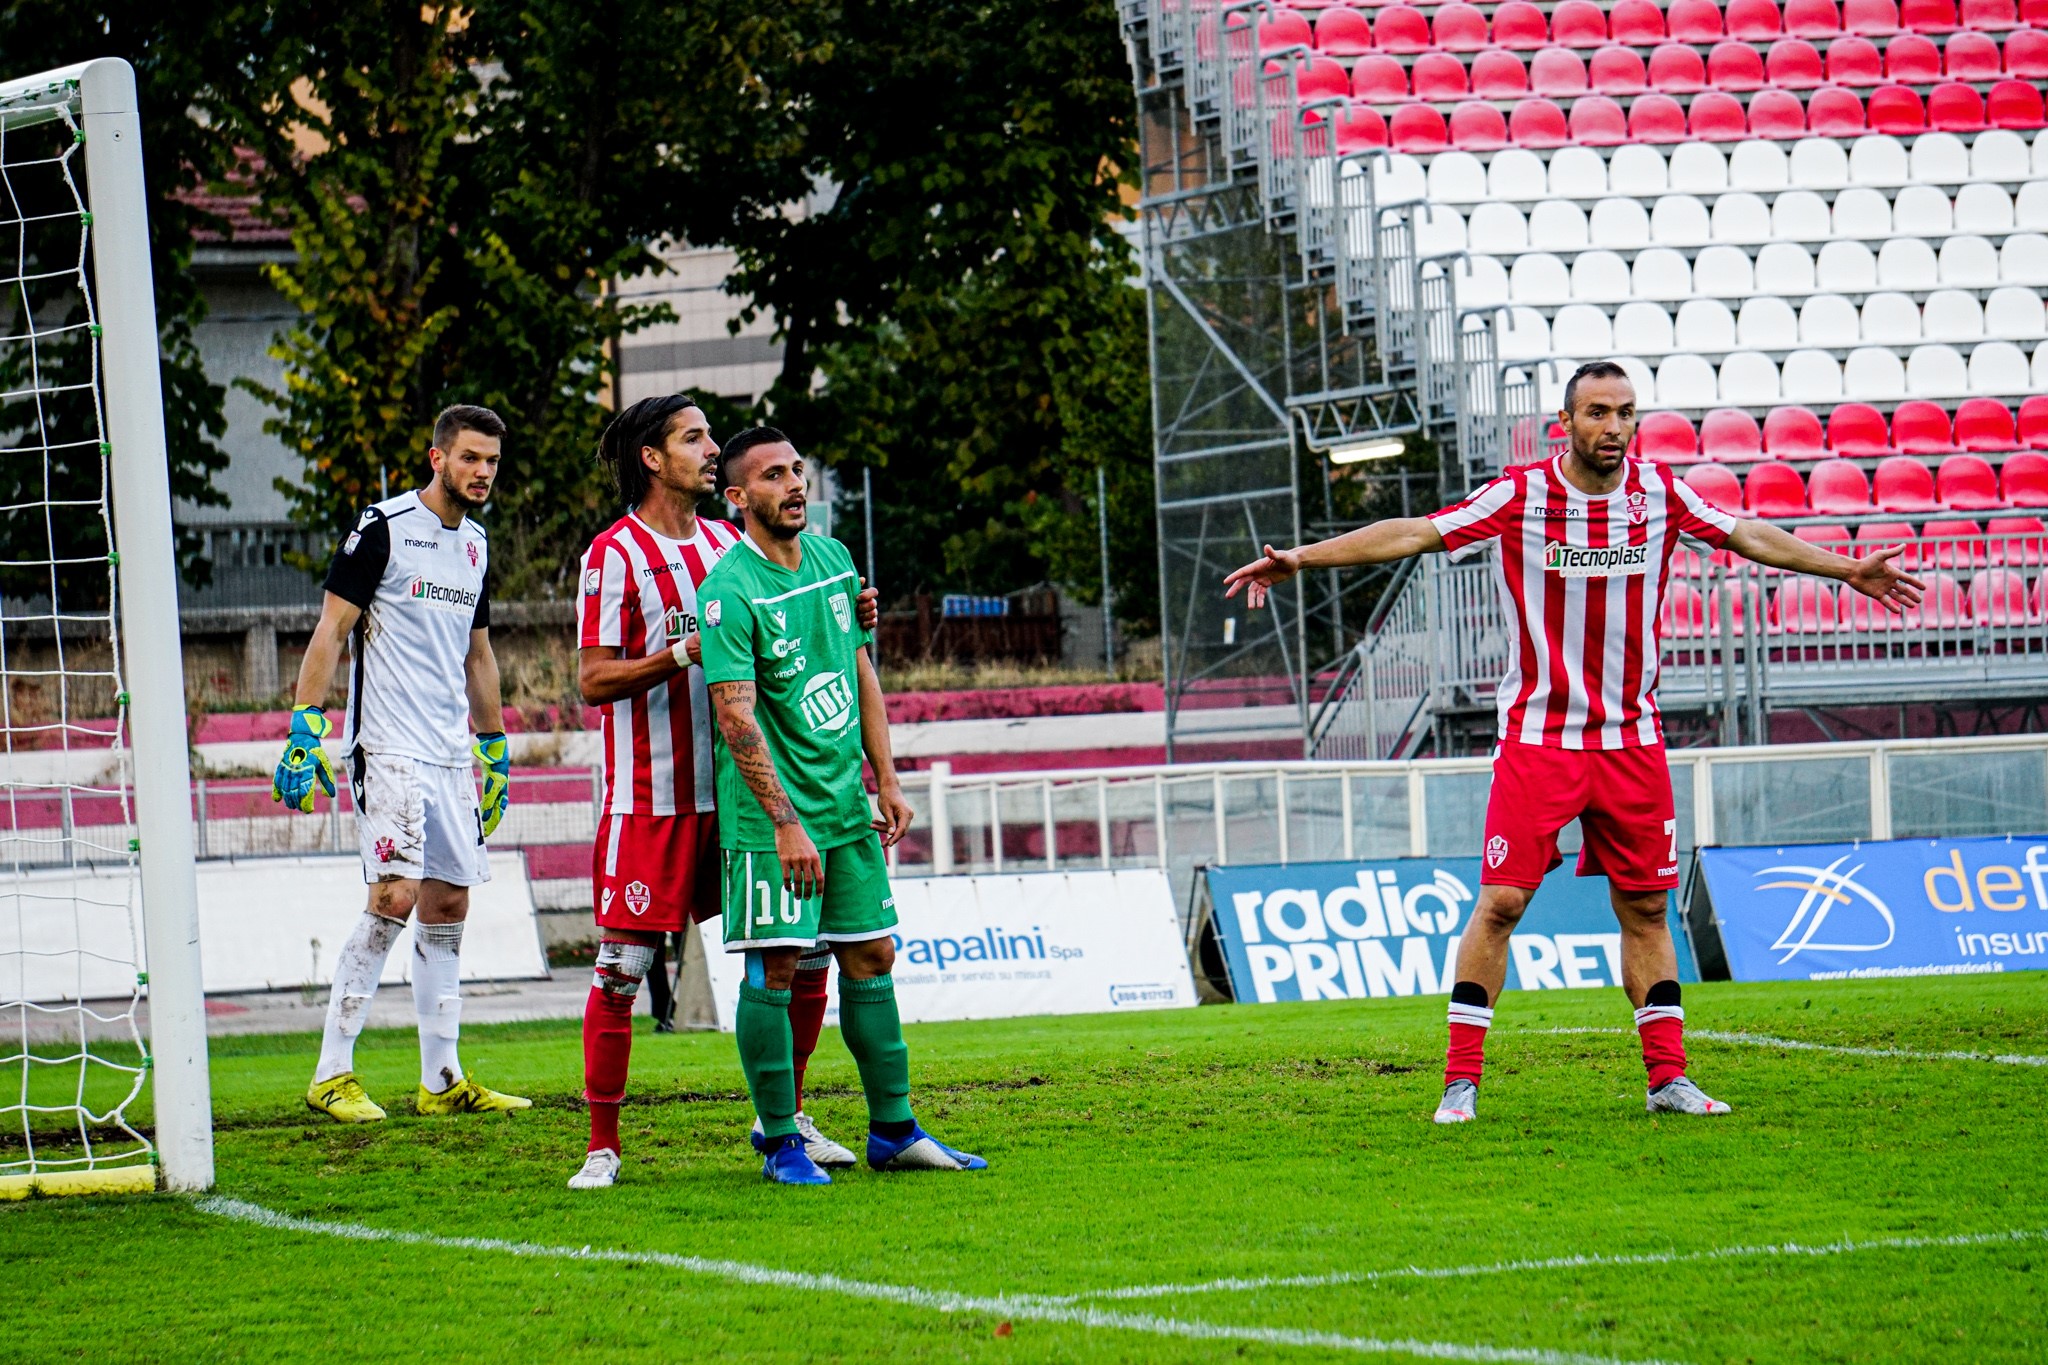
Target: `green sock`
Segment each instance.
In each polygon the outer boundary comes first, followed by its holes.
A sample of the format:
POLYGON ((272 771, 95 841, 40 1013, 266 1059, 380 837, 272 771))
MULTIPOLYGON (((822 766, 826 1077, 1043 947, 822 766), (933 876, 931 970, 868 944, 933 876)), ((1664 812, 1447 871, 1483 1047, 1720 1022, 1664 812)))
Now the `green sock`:
POLYGON ((791 992, 742 983, 735 1018, 735 1033, 744 1074, 766 1137, 773 1138, 795 1133, 796 1102, 792 1036, 789 1014, 791 992))
POLYGON ((908 1052, 902 1036, 892 976, 885 975, 863 980, 840 979, 840 1022, 844 1041, 857 1062, 872 1123, 906 1123, 910 1121, 908 1052))

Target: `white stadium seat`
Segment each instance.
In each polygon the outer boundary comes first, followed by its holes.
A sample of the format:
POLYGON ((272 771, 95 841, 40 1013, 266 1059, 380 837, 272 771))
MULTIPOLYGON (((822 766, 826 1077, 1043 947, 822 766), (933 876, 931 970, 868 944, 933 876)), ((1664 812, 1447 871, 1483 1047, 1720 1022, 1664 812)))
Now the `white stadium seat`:
POLYGON ((1467 245, 1464 217, 1454 207, 1427 202, 1418 207, 1414 215, 1414 248, 1419 256, 1435 256, 1464 251, 1467 245))
POLYGON ((1781 369, 1781 393, 1785 401, 1801 403, 1833 403, 1843 399, 1842 369, 1833 356, 1822 350, 1803 349, 1790 352, 1781 369))
POLYGON ((2021 232, 2008 236, 1999 254, 2000 279, 2007 284, 2030 286, 2048 286, 2048 236, 2034 232, 2021 232))
POLYGON ((1424 199, 1427 194, 1427 178, 1421 163, 1412 156, 1400 152, 1374 159, 1374 197, 1381 207, 1424 199))
MULTIPOLYGON (((1631 271, 1631 286, 1634 298, 1675 303, 1693 296, 1694 267, 1677 251, 1663 247, 1653 247, 1638 253, 1631 271)), ((1705 262, 1709 252, 1722 251, 1731 254, 1740 261, 1742 276, 1747 281, 1751 269, 1748 257, 1734 248, 1710 248, 1701 252, 1701 261, 1705 262)))
POLYGON ((1617 303, 1627 300, 1631 294, 1631 275, 1627 262, 1612 250, 1595 250, 1580 253, 1574 260, 1571 272, 1572 298, 1583 301, 1617 303))
POLYGON ((1639 199, 1632 198, 1609 197, 1594 204, 1589 220, 1590 239, 1595 246, 1620 250, 1638 249, 1650 245, 1651 239, 1648 215, 1639 199))
POLYGON ((1523 211, 1512 203, 1488 202, 1474 207, 1468 220, 1467 234, 1468 248, 1471 252, 1492 255, 1517 255, 1528 248, 1528 225, 1523 211))
POLYGON ((1489 197, 1487 170, 1475 155, 1462 151, 1447 151, 1437 154, 1431 161, 1427 170, 1428 193, 1432 200, 1448 203, 1480 203, 1489 197))
POLYGON ((1866 296, 1860 315, 1860 336, 1863 343, 1890 346, 1915 344, 1922 339, 1922 319, 1920 309, 1907 294, 1896 292, 1874 292, 1866 296))
POLYGON ((1531 359, 1547 356, 1552 351, 1549 325, 1540 312, 1528 307, 1512 307, 1496 313, 1495 333, 1496 355, 1502 360, 1531 359))
POLYGON ((1984 308, 1973 294, 1955 289, 1939 289, 1930 293, 1922 309, 1922 333, 1929 341, 1962 342, 1977 342, 1985 336, 1984 308))
POLYGON ((1558 310, 1551 327, 1551 351, 1580 361, 1602 356, 1614 349, 1614 340, 1611 320, 1604 311, 1589 304, 1572 304, 1558 310))
POLYGON ((1728 170, 1726 158, 1717 145, 1690 141, 1672 148, 1668 164, 1669 185, 1672 191, 1688 193, 1718 193, 1728 188, 1728 170))
POLYGON ((1518 257, 1510 270, 1510 296, 1517 304, 1530 305, 1561 303, 1570 298, 1569 274, 1563 261, 1558 256, 1542 252, 1532 252, 1518 257))
POLYGON ((1762 295, 1749 298, 1743 303, 1737 317, 1736 336, 1737 344, 1745 348, 1763 350, 1789 350, 1798 345, 1799 339, 1798 319, 1791 306, 1784 298, 1773 295, 1762 295))
POLYGON ((1772 206, 1772 235, 1779 239, 1814 242, 1824 241, 1833 235, 1833 219, 1826 201, 1813 191, 1793 190, 1778 196, 1772 206))
POLYGON ((1744 192, 1731 192, 1718 197, 1711 214, 1711 239, 1723 243, 1761 243, 1772 239, 1774 232, 1770 208, 1758 194, 1744 192))
POLYGON ((1849 148, 1849 178, 1851 183, 1886 188, 1910 183, 1910 166, 1905 148, 1896 138, 1885 134, 1873 134, 1854 139, 1849 148))
POLYGON ((1661 149, 1639 144, 1629 144, 1615 148, 1608 168, 1607 189, 1602 192, 1624 193, 1646 198, 1663 194, 1671 188, 1668 163, 1661 149))
POLYGON ((2014 205, 2012 197, 1998 185, 1979 182, 1963 185, 1958 191, 1953 206, 1955 230, 1963 233, 1986 234, 2005 234, 2014 227, 2014 205))
MULTIPOLYGON (((1788 242, 1775 242, 1765 245, 1758 253, 1755 261, 1754 286, 1759 291, 1786 294, 1808 294, 1817 288, 1815 260, 1804 247, 1788 242)), ((1874 278, 1874 257, 1871 262, 1871 270, 1874 278)))
POLYGON ((1526 149, 1514 148, 1496 152, 1487 168, 1489 192, 1494 199, 1515 203, 1533 202, 1548 195, 1548 174, 1540 156, 1526 149))
POLYGON ((1791 183, 1813 190, 1842 188, 1850 183, 1850 168, 1847 148, 1843 141, 1830 138, 1805 138, 1794 143, 1790 153, 1789 178, 1791 183))
POLYGON ((1622 366, 1639 396, 1654 393, 1654 374, 1650 366, 1641 358, 1630 355, 1611 355, 1605 358, 1611 359, 1622 366))
MULTIPOLYGON (((1865 186, 1855 186, 1840 191, 1834 201, 1831 217, 1831 233, 1836 238, 1870 240, 1888 238, 1893 232, 1893 205, 1881 191, 1865 186)), ((1912 190, 1900 191, 1902 198, 1912 190)))
MULTIPOLYGON (((1607 162, 1593 148, 1573 146, 1559 149, 1552 155, 1549 165, 1549 192, 1552 197, 1580 200, 1595 200, 1608 194, 1609 173, 1607 162)), ((1652 152, 1652 158, 1657 161, 1659 181, 1655 186, 1645 186, 1640 192, 1647 194, 1662 191, 1663 161, 1652 152)), ((1620 153, 1628 148, 1617 149, 1617 162, 1620 153)))
POLYGON ((1629 355, 1665 355, 1674 350, 1674 332, 1672 316, 1666 309, 1653 302, 1636 301, 1623 304, 1616 312, 1613 324, 1613 345, 1616 350, 1629 355))
MULTIPOLYGON (((1964 288, 1986 288, 1998 284, 2000 279, 1998 253, 1988 240, 1980 236, 1965 235, 1948 238, 1941 246, 1937 273, 1941 284, 1964 288)), ((1924 242, 1917 242, 1916 246, 1931 256, 1933 250, 1924 242)))
POLYGON ((1530 245, 1532 249, 1547 251, 1575 251, 1584 249, 1590 245, 1586 213, 1577 204, 1566 200, 1554 199, 1537 204, 1531 211, 1529 221, 1530 245))
POLYGON ((1877 280, 1880 286, 1889 289, 1920 290, 1931 289, 1938 283, 1939 275, 1934 249, 1925 241, 1915 238, 1893 238, 1882 246, 1877 255, 1877 280))
POLYGON ((1970 158, 1972 179, 2005 183, 2015 183, 2029 179, 2033 173, 2027 142, 2015 132, 2004 130, 1993 130, 1978 134, 1971 147, 1970 158))
POLYGON ((1910 182, 1925 185, 1955 185, 1969 179, 1970 158, 1967 145, 1953 133, 1929 132, 1915 137, 1909 158, 1910 182))
POLYGON ((1837 240, 1826 243, 1818 253, 1815 266, 1815 287, 1827 292, 1864 293, 1878 287, 1878 269, 1876 256, 1861 242, 1837 240))
MULTIPOLYGON (((1701 250, 1693 265, 1693 295, 1703 297, 1745 298, 1757 289, 1755 269, 1748 255, 1739 248, 1732 246, 1710 246, 1701 250)), ((1811 271, 1809 263, 1805 273, 1810 283, 1811 271)))
POLYGON ((1727 352, 1736 349, 1735 317, 1726 305, 1718 300, 1696 298, 1681 305, 1676 314, 1674 329, 1675 345, 1682 350, 1696 352, 1727 352))
POLYGON ((1731 150, 1728 161, 1729 186, 1734 190, 1775 191, 1788 188, 1791 182, 1787 155, 1780 143, 1768 141, 1750 141, 1737 144, 1731 150))
POLYGON ((1880 347, 1864 346, 1850 352, 1843 365, 1843 391, 1857 401, 1880 402, 1903 399, 1907 396, 1904 364, 1896 353, 1880 347))
POLYGON ((1709 409, 1719 401, 1718 382, 1714 367, 1702 357, 1685 353, 1676 353, 1668 356, 1657 366, 1655 384, 1656 401, 1659 406, 1687 409, 1709 409))
POLYGON ((1971 354, 1962 388, 1957 391, 1958 395, 1977 394, 2014 394, 2028 392, 2031 380, 2028 358, 2017 346, 2005 341, 1989 341, 1976 346, 1971 354))
POLYGON ((2030 180, 2021 186, 2015 197, 2015 226, 2022 229, 2048 229, 2048 180, 2030 180))
MULTIPOLYGON (((1954 215, 1952 201, 1945 192, 1930 185, 1921 184, 1901 188, 1893 202, 1891 214, 1892 232, 1900 236, 1927 237, 1945 237, 1954 230, 1954 215)), ((1841 231, 1840 200, 1837 204, 1837 231, 1841 231)))
POLYGON ((1657 199, 1651 212, 1650 222, 1652 239, 1660 244, 1670 246, 1702 246, 1714 239, 1711 221, 1706 205, 1692 193, 1666 194, 1657 199))
POLYGON ((1763 406, 1777 402, 1781 396, 1778 368, 1768 357, 1754 352, 1743 351, 1730 354, 1722 361, 1719 371, 1719 394, 1721 403, 1738 406, 1763 406))
POLYGON ((1984 305, 1984 333, 1991 338, 2010 340, 2035 340, 2048 335, 2048 312, 2039 293, 2035 290, 2005 285, 1993 291, 1984 305))
POLYGON ((1835 294, 1816 294, 1809 297, 1800 309, 1798 320, 1800 342, 1806 346, 1845 349, 1855 346, 1863 336, 1857 308, 1846 298, 1835 294))
POLYGON ((2030 393, 2038 393, 2048 389, 2048 345, 2042 345, 2035 351, 2031 367, 2031 376, 2030 393))
POLYGON ((1490 256, 1469 256, 1456 261, 1453 271, 1458 307, 1467 308, 1495 307, 1507 304, 1510 296, 1509 283, 1506 269, 1500 261, 1490 256))
POLYGON ((1944 344, 1925 344, 1913 348, 1906 360, 1906 386, 1908 394, 1915 398, 1945 398, 1966 396, 1970 391, 1970 379, 1965 359, 1955 348, 1944 344))

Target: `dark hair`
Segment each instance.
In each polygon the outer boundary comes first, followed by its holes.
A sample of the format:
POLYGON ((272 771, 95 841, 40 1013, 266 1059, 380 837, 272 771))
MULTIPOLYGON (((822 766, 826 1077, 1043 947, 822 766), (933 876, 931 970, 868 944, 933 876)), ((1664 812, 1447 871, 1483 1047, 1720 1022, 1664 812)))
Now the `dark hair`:
POLYGON ((596 459, 607 468, 620 495, 628 508, 637 506, 646 498, 651 475, 639 454, 644 447, 659 447, 666 441, 675 419, 683 412, 698 405, 691 395, 679 393, 639 400, 620 412, 607 426, 601 436, 596 459))
POLYGON ((1577 388, 1581 379, 1630 378, 1624 366, 1610 360, 1595 360, 1582 365, 1573 373, 1564 390, 1563 409, 1568 414, 1573 412, 1577 388))
POLYGON ((743 430, 725 443, 720 468, 720 491, 732 483, 728 473, 734 466, 735 462, 756 447, 774 444, 794 444, 783 432, 775 427, 763 425, 743 430))
POLYGON ((475 405, 457 404, 446 408, 437 415, 433 426, 432 443, 435 448, 446 452, 461 431, 470 430, 495 439, 501 439, 506 435, 507 426, 503 419, 491 409, 475 405))

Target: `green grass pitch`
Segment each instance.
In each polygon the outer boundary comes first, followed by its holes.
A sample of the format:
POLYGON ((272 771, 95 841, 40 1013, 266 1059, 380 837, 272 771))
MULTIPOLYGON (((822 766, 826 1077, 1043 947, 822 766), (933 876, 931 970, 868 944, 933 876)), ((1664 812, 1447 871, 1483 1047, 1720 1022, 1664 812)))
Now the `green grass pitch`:
MULTIPOLYGON (((1635 1041, 1629 1023, 1619 991, 1509 994, 1498 1016, 1476 1125, 1436 1129, 1444 1010, 1440 998, 922 1026, 909 1030, 920 1118, 993 1164, 977 1176, 849 1174, 822 1191, 767 1187, 742 1136, 750 1115, 729 1036, 637 1037, 622 1183, 610 1192, 567 1192, 584 1143, 576 1024, 476 1027, 463 1037, 464 1063, 483 1081, 536 1097, 531 1113, 429 1121, 410 1113, 417 1052, 409 1032, 367 1035, 357 1056, 391 1120, 348 1130, 312 1117, 300 1102, 316 1049, 310 1037, 215 1040, 219 1193, 283 1216, 449 1239, 501 1239, 526 1249, 338 1236, 228 1219, 180 1197, 37 1199, 0 1208, 0 1359, 1043 1361, 1323 1360, 1388 1349, 1394 1359, 2041 1362, 2048 1350, 2048 1068, 1691 1041, 1692 1075, 1736 1110, 1723 1120, 1646 1117, 1635 1041), (1116 1288, 1336 1275, 1347 1280, 1099 1297, 1116 1288), (856 1285, 764 1281, 744 1266, 839 1277, 856 1285), (1631 1263, 1501 1267, 1500 1262, 1635 1257, 1631 1263), (743 1263, 722 1268, 639 1254, 743 1263)), ((1687 989, 1690 1025, 1838 1046, 2037 1055, 2048 1051, 2048 975, 1687 989)), ((813 1070, 810 1111, 854 1146, 864 1121, 852 1064, 829 1031, 813 1070)))

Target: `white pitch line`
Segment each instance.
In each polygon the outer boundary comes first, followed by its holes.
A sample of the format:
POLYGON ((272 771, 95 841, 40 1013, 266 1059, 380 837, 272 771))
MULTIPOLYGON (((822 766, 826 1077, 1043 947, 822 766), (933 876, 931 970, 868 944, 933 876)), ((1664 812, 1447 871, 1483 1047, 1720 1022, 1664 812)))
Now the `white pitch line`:
POLYGON ((235 1199, 213 1196, 195 1200, 195 1207, 208 1214, 263 1228, 367 1242, 391 1243, 447 1250, 489 1252, 521 1257, 655 1265, 738 1283, 840 1295, 948 1313, 977 1312, 1010 1319, 1125 1330, 1172 1338, 1322 1348, 1363 1354, 1412 1356, 1430 1359, 1534 1365, 1672 1365, 1658 1360, 1628 1361, 1574 1352, 1364 1337, 1277 1327, 1246 1327, 1104 1310, 1033 1295, 976 1296, 849 1279, 827 1274, 782 1270, 735 1261, 656 1252, 558 1246, 488 1238, 452 1237, 298 1218, 235 1199))
POLYGON ((1787 1243, 1616 1255, 1589 1254, 1445 1267, 1408 1267, 1385 1270, 1268 1277, 1228 1278, 1173 1285, 1137 1286, 1061 1297, 1050 1302, 1158 1298, 1220 1292, 1241 1292, 1277 1288, 1314 1288, 1404 1280, 1454 1279, 1517 1272, 1591 1268, 1619 1268, 1766 1257, 1824 1257, 1868 1251, 1958 1248, 2048 1241, 2048 1230, 2017 1230, 2005 1232, 1922 1237, 1898 1237, 1808 1245, 1787 1243))
MULTIPOLYGON (((1964 1051, 1940 1051, 1936 1052, 1823 1044, 1760 1034, 1699 1029, 1687 1029, 1686 1039, 1863 1057, 1927 1061, 1977 1061, 2005 1065, 2040 1067, 2048 1066, 2048 1056, 2017 1054, 1994 1054, 1964 1051)), ((1558 1028, 1514 1030, 1518 1032, 1552 1035, 1602 1034, 1626 1034, 1634 1031, 1621 1028, 1558 1028)))

